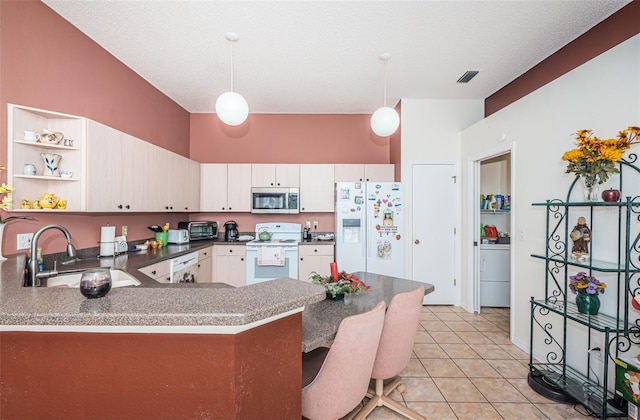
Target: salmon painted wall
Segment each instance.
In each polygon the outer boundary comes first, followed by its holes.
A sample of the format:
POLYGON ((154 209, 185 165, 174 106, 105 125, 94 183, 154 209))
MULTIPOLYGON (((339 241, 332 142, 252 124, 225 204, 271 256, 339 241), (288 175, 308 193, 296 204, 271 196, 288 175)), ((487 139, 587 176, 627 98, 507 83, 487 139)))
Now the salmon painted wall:
MULTIPOLYGON (((7 103, 13 103, 88 117, 185 156, 189 155, 189 113, 172 101, 50 9, 39 1, 0 1, 0 166, 7 163, 7 103)), ((44 214, 34 214, 38 220, 34 222, 15 221, 7 224, 4 233, 3 254, 8 255, 24 251, 16 251, 16 237, 18 233, 32 232, 47 224, 61 224, 69 228, 75 245, 79 248, 97 247, 100 234, 100 227, 109 223, 116 226, 128 225, 130 240, 147 238, 151 232, 146 229, 148 225, 169 222, 174 226, 189 215, 160 214, 140 215, 44 214)), ((63 252, 65 243, 61 234, 56 231, 44 234, 42 242, 44 253, 63 252)), ((6 173, 1 173, 0 182, 6 182, 6 173)), ((0 217, 8 217, 7 212, 1 212, 0 217)))
POLYGON ((203 163, 389 163, 389 139, 376 136, 370 129, 370 115, 362 114, 250 114, 246 122, 236 127, 230 127, 221 123, 215 114, 191 114, 191 135, 190 152, 191 158, 203 163))

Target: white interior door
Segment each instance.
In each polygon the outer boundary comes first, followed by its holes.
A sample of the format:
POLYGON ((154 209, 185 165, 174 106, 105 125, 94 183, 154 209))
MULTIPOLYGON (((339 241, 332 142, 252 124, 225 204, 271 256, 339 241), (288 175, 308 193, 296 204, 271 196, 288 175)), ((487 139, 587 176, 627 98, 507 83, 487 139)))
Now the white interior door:
POLYGON ((455 243, 455 224, 457 212, 456 185, 456 167, 452 164, 414 164, 412 168, 412 196, 413 200, 412 209, 413 220, 412 233, 412 280, 430 283, 435 286, 435 291, 425 296, 424 304, 445 304, 449 305, 458 303, 459 287, 455 279, 455 263, 457 259, 455 243))

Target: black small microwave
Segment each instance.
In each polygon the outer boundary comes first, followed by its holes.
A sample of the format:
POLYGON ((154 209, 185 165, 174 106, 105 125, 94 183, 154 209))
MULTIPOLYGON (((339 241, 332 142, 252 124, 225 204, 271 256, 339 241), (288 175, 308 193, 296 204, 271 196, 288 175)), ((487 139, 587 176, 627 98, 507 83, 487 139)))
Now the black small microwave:
POLYGON ((273 214, 294 214, 299 213, 299 188, 291 187, 255 187, 251 189, 252 213, 273 214))

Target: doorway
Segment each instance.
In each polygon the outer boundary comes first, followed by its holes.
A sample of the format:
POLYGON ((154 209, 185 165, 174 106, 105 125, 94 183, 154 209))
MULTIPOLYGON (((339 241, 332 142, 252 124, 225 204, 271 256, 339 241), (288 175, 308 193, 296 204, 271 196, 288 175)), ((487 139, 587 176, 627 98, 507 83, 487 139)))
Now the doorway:
MULTIPOLYGON (((480 313, 483 305, 483 297, 500 295, 493 301, 489 300, 488 306, 499 306, 507 300, 509 305, 504 308, 510 308, 510 302, 514 302, 514 288, 510 281, 514 278, 514 269, 513 265, 514 245, 510 238, 507 245, 504 239, 500 245, 497 240, 494 244, 507 249, 508 254, 507 259, 508 268, 490 267, 494 269, 498 268, 497 273, 509 280, 508 285, 482 282, 486 280, 487 258, 483 259, 482 248, 493 244, 493 238, 483 237, 480 226, 486 222, 500 231, 507 232, 513 237, 516 230, 513 205, 516 193, 514 189, 515 183, 515 173, 514 164, 515 144, 511 143, 472 157, 469 162, 469 194, 468 199, 469 207, 469 225, 474 229, 473 238, 468 245, 469 260, 468 265, 468 272, 473 274, 468 296, 468 308, 473 312, 480 313), (509 211, 497 212, 493 204, 487 209, 481 209, 481 194, 494 194, 509 195, 509 211), (482 178, 483 171, 486 177, 493 178, 483 182, 482 178), (487 172, 483 170, 483 166, 491 169, 487 172), (509 192, 500 192, 496 189, 502 189, 509 192)), ((513 314, 509 309, 509 315, 513 329, 513 314)), ((493 251, 499 254, 498 248, 490 248, 489 252, 493 251)), ((502 260, 504 264, 504 255, 501 255, 502 260)))

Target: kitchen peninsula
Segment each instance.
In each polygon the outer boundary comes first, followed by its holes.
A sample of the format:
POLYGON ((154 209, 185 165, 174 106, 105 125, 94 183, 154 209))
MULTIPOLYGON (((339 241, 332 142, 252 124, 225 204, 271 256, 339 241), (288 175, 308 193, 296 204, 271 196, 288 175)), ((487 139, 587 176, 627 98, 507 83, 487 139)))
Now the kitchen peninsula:
MULTIPOLYGON (((21 286, 25 255, 17 255, 0 264, 0 385, 2 418, 208 418, 261 418, 266 412, 278 418, 300 418, 301 348, 306 351, 332 339, 342 317, 367 310, 369 301, 389 300, 395 294, 419 285, 415 282, 359 273, 364 281, 372 284, 372 291, 341 302, 325 301, 324 288, 294 279, 281 279, 235 289, 218 284, 161 285, 136 273, 142 286, 112 289, 105 298, 86 300, 76 289, 25 288, 21 286)), ((150 262, 143 256, 134 256, 124 266, 131 274, 138 258, 150 262)), ((434 286, 424 285, 430 293, 434 286)))

